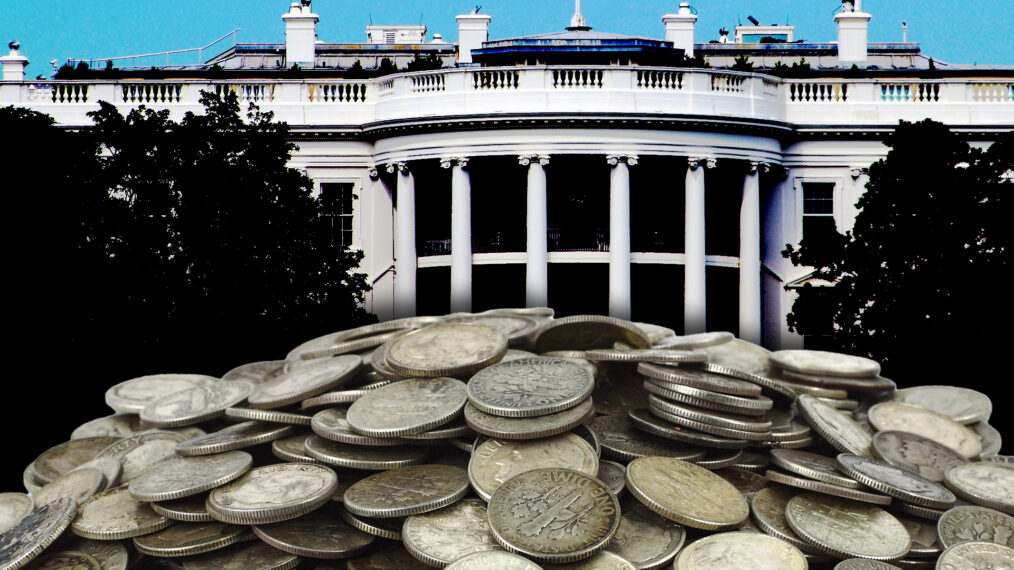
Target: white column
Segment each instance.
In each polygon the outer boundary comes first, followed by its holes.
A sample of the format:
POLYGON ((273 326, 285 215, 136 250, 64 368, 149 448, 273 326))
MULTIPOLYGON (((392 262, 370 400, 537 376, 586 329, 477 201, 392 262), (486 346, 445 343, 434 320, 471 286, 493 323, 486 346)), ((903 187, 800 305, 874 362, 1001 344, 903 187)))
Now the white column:
POLYGON ((471 233, 471 209, 470 204, 471 190, 469 173, 465 170, 469 159, 464 157, 442 159, 441 167, 452 169, 451 230, 451 297, 450 306, 452 312, 470 312, 472 308, 472 256, 471 233))
POLYGON ((630 187, 629 166, 637 165, 638 157, 634 155, 609 155, 606 160, 611 167, 610 184, 610 238, 609 291, 609 315, 615 318, 631 320, 631 256, 630 233, 630 187))
POLYGON ((372 288, 367 294, 367 308, 382 321, 394 319, 394 261, 393 238, 394 234, 393 217, 393 191, 388 187, 375 166, 371 166, 368 171, 370 181, 364 189, 360 202, 360 210, 356 212, 362 219, 363 250, 367 253, 362 266, 367 271, 372 288))
POLYGON ((740 228, 740 254, 739 313, 739 338, 757 344, 761 343, 762 326, 761 321, 761 266, 760 195, 759 175, 761 171, 770 167, 766 163, 752 162, 744 179, 741 207, 740 228))
POLYGON ((527 187, 527 238, 526 287, 526 306, 531 307, 541 307, 548 306, 548 255, 547 232, 548 228, 547 213, 547 182, 545 169, 551 158, 547 155, 521 155, 518 164, 529 167, 527 187))
POLYGON ((417 266, 415 216, 415 192, 414 179, 405 161, 386 166, 389 173, 397 172, 395 221, 395 317, 416 316, 416 278, 417 266))
POLYGON ((689 157, 685 189, 685 286, 684 335, 706 331, 706 277, 705 246, 705 166, 713 169, 716 165, 716 159, 689 157))

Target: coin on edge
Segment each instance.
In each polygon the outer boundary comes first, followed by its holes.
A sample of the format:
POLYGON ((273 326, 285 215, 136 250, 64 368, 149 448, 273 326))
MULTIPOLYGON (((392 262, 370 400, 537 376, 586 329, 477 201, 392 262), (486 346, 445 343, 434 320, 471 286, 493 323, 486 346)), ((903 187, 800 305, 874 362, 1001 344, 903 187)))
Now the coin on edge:
POLYGON ((267 524, 298 517, 317 509, 327 503, 337 488, 338 479, 334 471, 324 466, 300 463, 284 463, 260 467, 250 470, 237 480, 215 489, 208 495, 207 508, 212 517, 223 522, 242 525, 267 524))
POLYGON ((179 523, 158 532, 133 538, 133 543, 139 552, 146 555, 169 558, 195 555, 220 549, 240 541, 248 533, 246 527, 218 522, 210 523, 179 523))
POLYGON ((467 472, 461 468, 444 465, 416 465, 386 471, 368 476, 351 485, 344 493, 343 502, 346 509, 352 514, 377 518, 409 516, 435 510, 455 502, 464 496, 470 488, 467 472))
POLYGON ((253 458, 249 453, 242 451, 231 451, 222 453, 204 456, 184 457, 175 457, 153 467, 131 481, 128 488, 132 496, 138 500, 150 502, 173 500, 197 494, 225 484, 243 475, 253 466, 253 458))
POLYGON ((370 391, 350 405, 345 418, 352 431, 372 437, 393 437, 421 433, 448 423, 460 415, 467 399, 465 382, 447 377, 411 379, 395 383, 370 391))

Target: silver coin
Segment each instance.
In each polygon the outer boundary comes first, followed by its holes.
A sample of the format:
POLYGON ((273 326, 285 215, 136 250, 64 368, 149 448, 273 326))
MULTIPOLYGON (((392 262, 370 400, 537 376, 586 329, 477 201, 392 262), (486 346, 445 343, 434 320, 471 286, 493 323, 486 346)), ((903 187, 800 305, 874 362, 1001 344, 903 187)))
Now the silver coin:
POLYGON ((954 450, 926 437, 902 431, 879 431, 873 437, 873 446, 879 456, 889 463, 916 473, 931 481, 942 483, 946 470, 952 466, 964 464, 969 461, 954 450))
POLYGON ((367 470, 385 470, 424 463, 429 454, 429 449, 421 446, 406 445, 395 447, 376 447, 352 445, 328 440, 315 435, 308 437, 304 444, 308 455, 318 461, 343 468, 367 470))
POLYGON ((98 469, 90 468, 79 468, 56 479, 33 494, 34 503, 37 508, 55 501, 61 498, 68 497, 74 499, 75 503, 80 504, 103 489, 105 481, 104 475, 98 469))
POLYGON ((690 527, 705 530, 725 530, 739 527, 745 522, 749 514, 749 505, 735 487, 714 473, 691 463, 671 458, 655 457, 638 458, 627 465, 627 487, 633 496, 650 509, 668 519, 690 527))
POLYGON ((648 348, 650 349, 630 349, 626 350, 608 349, 594 349, 586 351, 586 358, 593 361, 616 362, 654 362, 677 363, 699 363, 706 362, 708 358, 707 353, 696 351, 686 351, 667 349, 648 348))
POLYGON ((765 470, 764 476, 773 482, 811 491, 815 491, 823 494, 846 498, 851 500, 886 506, 892 504, 892 498, 885 494, 869 492, 863 490, 844 487, 834 484, 803 477, 799 477, 792 474, 773 469, 765 470))
POLYGON ((842 473, 835 458, 801 450, 781 449, 771 449, 770 456, 773 463, 779 467, 787 471, 813 479, 845 487, 856 489, 860 488, 860 483, 842 473))
POLYGON ((946 416, 959 423, 967 425, 986 420, 992 412, 992 403, 988 396, 971 389, 953 386, 938 386, 928 385, 897 390, 891 396, 892 400, 916 405, 946 416))
POLYGON ((70 440, 92 437, 116 437, 123 438, 145 430, 136 414, 117 413, 112 415, 92 420, 81 425, 72 432, 70 440))
POLYGON ((324 466, 294 463, 284 463, 252 469, 236 480, 213 490, 209 495, 206 503, 209 514, 217 520, 232 524, 267 524, 298 517, 313 511, 327 503, 337 488, 338 479, 334 471, 324 466))
POLYGON ((58 552, 48 551, 34 561, 31 567, 34 570, 102 570, 101 565, 97 559, 85 553, 77 551, 60 551, 58 552))
POLYGON ((127 483, 160 462, 175 456, 176 447, 186 439, 182 434, 164 431, 150 431, 140 433, 123 439, 111 445, 98 454, 97 458, 111 457, 119 459, 122 465, 121 482, 127 483))
POLYGON ((83 538, 65 534, 55 546, 65 550, 82 552, 91 556, 97 560, 102 570, 127 570, 129 555, 127 549, 120 541, 103 541, 83 538))
POLYGON ((551 436, 568 431, 595 418, 595 408, 591 397, 576 406, 565 410, 545 415, 525 418, 514 418, 495 415, 480 411, 469 403, 464 408, 464 418, 468 426, 476 432, 492 437, 507 439, 531 439, 551 436))
POLYGON ((825 351, 807 350, 781 350, 771 353, 770 357, 773 364, 781 368, 807 374, 863 378, 875 377, 880 371, 880 364, 867 358, 825 351))
POLYGON ((694 422, 702 423, 721 428, 751 432, 766 433, 766 438, 770 437, 773 425, 771 420, 763 416, 744 416, 726 413, 714 410, 707 410, 683 404, 671 402, 658 397, 653 394, 648 397, 649 406, 653 407, 670 415, 678 416, 694 422))
POLYGON ((760 490, 751 498, 751 515, 752 519, 764 533, 784 541, 794 546, 804 553, 811 553, 816 551, 810 545, 803 541, 787 523, 785 515, 785 510, 789 500, 798 494, 796 490, 780 486, 775 486, 760 490))
POLYGON ((208 455, 252 446, 273 441, 290 435, 293 431, 293 427, 289 425, 250 421, 236 424, 208 434, 185 440, 176 445, 175 454, 186 456, 208 455))
POLYGON ((868 413, 869 422, 879 431, 904 431, 917 434, 936 441, 956 451, 966 458, 977 457, 981 451, 981 442, 974 432, 968 427, 953 421, 948 417, 915 405, 891 401, 879 403, 871 407, 868 413))
POLYGON ((992 542, 1014 548, 1014 518, 998 511, 984 507, 976 506, 959 506, 950 509, 943 513, 937 523, 937 532, 942 546, 946 548, 962 542, 992 542))
POLYGON ((986 462, 980 462, 954 466, 945 471, 945 484, 959 496, 969 501, 1010 514, 1014 514, 1014 470, 1000 465, 986 462))
POLYGON ((867 456, 871 456, 872 436, 850 417, 827 405, 814 397, 806 395, 800 395, 797 401, 800 413, 805 421, 826 441, 841 452, 867 456))
POLYGON ((443 465, 416 465, 386 471, 368 476, 351 485, 344 493, 343 504, 350 513, 357 515, 378 518, 401 517, 419 514, 435 510, 453 503, 464 496, 469 489, 468 475, 464 469, 443 465))
POLYGON ((682 526, 651 511, 635 500, 629 500, 621 503, 621 520, 617 532, 605 550, 615 553, 631 563, 638 569, 648 569, 659 568, 670 562, 683 546, 686 539, 686 531, 682 526))
POLYGON ((723 331, 716 331, 714 332, 698 333, 689 335, 677 336, 662 343, 660 346, 668 349, 687 350, 701 349, 709 347, 716 346, 733 341, 735 337, 734 333, 723 331))
POLYGON ((789 500, 786 507, 786 520, 792 530, 805 541, 818 550, 840 558, 858 557, 884 561, 898 560, 906 555, 911 547, 911 538, 904 526, 895 518, 883 510, 875 506, 832 496, 813 493, 802 493, 789 500))
POLYGON ((622 342, 632 348, 645 349, 651 347, 651 342, 645 333, 634 324, 615 318, 593 315, 578 315, 553 320, 541 328, 535 341, 535 352, 542 354, 550 351, 565 350, 584 350, 600 348, 612 348, 616 342, 622 342))
POLYGON ((256 387, 248 399, 249 406, 258 409, 271 409, 283 407, 330 390, 352 378, 362 366, 362 358, 356 355, 342 355, 331 358, 327 358, 306 367, 283 374, 256 387))
POLYGON ((651 378, 644 381, 643 387, 656 396, 682 403, 715 410, 748 415, 762 415, 773 407, 773 401, 765 396, 746 397, 730 395, 673 383, 663 383, 651 378))
POLYGON ((405 439, 398 437, 375 437, 361 434, 352 430, 347 420, 347 410, 342 408, 330 408, 316 413, 311 420, 311 428, 314 433, 326 439, 348 444, 365 446, 384 447, 395 446, 407 443, 405 439))
POLYGON ((401 336, 389 345, 385 356, 387 364, 400 375, 410 377, 468 376, 501 359, 507 349, 507 338, 500 332, 487 326, 461 323, 450 323, 429 326, 401 336))
POLYGON ((377 550, 367 555, 353 559, 348 561, 348 570, 388 570, 392 569, 405 570, 429 570, 431 566, 424 564, 414 557, 399 543, 391 543, 383 549, 377 550))
POLYGON ((34 509, 34 502, 31 496, 20 493, 6 492, 8 493, 0 493, 0 535, 17 525, 20 520, 34 509))
POLYGON ((92 460, 109 446, 120 441, 120 437, 107 437, 92 437, 72 440, 55 446, 40 454, 28 469, 31 479, 40 487, 92 460))
POLYGON ((353 432, 372 437, 395 437, 403 435, 420 433, 448 423, 460 414, 466 402, 466 387, 464 382, 451 378, 438 377, 405 380, 369 392, 351 405, 346 415, 346 420, 353 432))
POLYGON ((175 457, 156 465, 132 480, 129 485, 129 491, 135 499, 149 502, 173 500, 197 494, 222 485, 240 477, 253 466, 253 457, 244 451, 230 451, 213 455, 190 457, 175 457))
POLYGON ((1006 569, 1014 567, 1014 549, 998 544, 990 542, 963 542, 947 548, 941 555, 937 562, 937 568, 949 570, 972 570, 995 569, 1006 569))
POLYGON ((955 495, 947 489, 912 472, 873 458, 849 454, 840 454, 836 459, 845 473, 866 486, 909 503, 927 507, 944 509, 952 506, 956 499, 955 495))
POLYGON ((251 391, 252 385, 245 382, 220 382, 210 387, 197 386, 164 396, 147 404, 140 413, 140 419, 148 425, 159 428, 188 426, 223 416, 226 409, 245 400, 251 391))
POLYGON ((874 560, 855 558, 851 558, 836 564, 833 570, 897 570, 898 566, 874 560))
POLYGON ((732 466, 712 470, 714 473, 734 486, 749 501, 759 491, 770 486, 771 482, 761 475, 753 472, 732 466))
POLYGON ((978 457, 980 460, 998 454, 1002 447, 1002 436, 999 431, 994 428, 986 422, 978 422, 970 426, 973 430, 980 441, 982 449, 978 457))
POLYGON ((691 461, 704 457, 705 452, 703 448, 679 443, 644 432, 635 428, 627 416, 599 416, 589 426, 599 438, 605 455, 626 462, 640 457, 655 456, 672 457, 691 461))
POLYGON ((234 420, 249 420, 307 426, 311 424, 311 416, 276 410, 265 410, 237 407, 230 407, 225 410, 225 417, 234 420))
POLYGON ((256 386, 282 373, 282 371, 285 361, 279 360, 263 361, 244 364, 230 370, 222 376, 222 381, 244 381, 256 386))
POLYGON ((904 515, 893 515, 904 525, 909 534, 912 541, 912 546, 906 557, 912 559, 935 559, 942 551, 937 532, 937 525, 931 522, 904 515))
POLYGON ((342 559, 352 557, 374 542, 374 536, 356 529, 331 515, 320 510, 295 519, 267 525, 260 525, 253 527, 254 533, 262 540, 274 547, 289 553, 316 559, 342 559))
POLYGON ((488 508, 488 516, 491 532, 498 543, 507 550, 529 557, 537 561, 562 563, 585 559, 605 548, 616 533, 620 523, 620 507, 617 499, 605 485, 593 477, 569 469, 543 468, 524 472, 508 480, 493 493, 488 508))
POLYGON ((208 512, 206 508, 206 494, 201 494, 171 501, 157 502, 150 503, 152 510, 165 517, 172 520, 184 522, 211 522, 215 520, 208 512))
POLYGON ((35 558, 63 533, 74 518, 77 508, 76 502, 70 498, 61 498, 32 512, 21 519, 16 526, 0 536, 0 568, 9 569, 20 568, 35 558))
POLYGON ((537 320, 520 315, 498 314, 479 314, 477 315, 465 315, 448 317, 444 322, 449 323, 465 323, 483 325, 499 331, 507 338, 509 346, 525 345, 533 339, 538 332, 539 324, 537 320))
POLYGON ((713 535, 698 540, 686 546, 678 555, 673 566, 674 570, 685 570, 705 568, 723 569, 744 568, 764 570, 806 570, 808 563, 802 552, 790 544, 767 535, 749 532, 733 532, 713 535))
POLYGON ((761 394, 761 387, 756 384, 740 379, 694 367, 666 366, 648 363, 638 364, 638 372, 661 382, 679 384, 692 387, 731 395, 748 396, 756 396, 761 394))
POLYGON ((599 551, 590 557, 579 561, 562 564, 548 564, 544 565, 545 570, 636 570, 637 567, 631 562, 612 552, 606 551, 599 551))
POLYGON ((305 442, 309 436, 306 432, 281 439, 272 442, 272 454, 283 461, 294 462, 317 463, 317 460, 311 457, 306 453, 305 442))
POLYGON ((231 546, 227 548, 180 559, 179 564, 184 570, 288 570, 297 566, 300 560, 297 556, 277 549, 261 541, 252 541, 231 546))
POLYGON ((99 540, 116 540, 149 534, 170 526, 174 521, 154 512, 148 504, 134 499, 130 496, 126 485, 94 496, 80 505, 77 518, 73 522, 71 530, 79 536, 99 540))
POLYGON ((486 551, 470 554, 456 560, 446 567, 447 570, 486 570, 494 568, 498 570, 543 570, 542 567, 520 556, 504 551, 495 550, 493 551, 486 551))
POLYGON ((697 431, 674 425, 670 422, 658 418, 647 409, 639 409, 628 412, 628 418, 636 428, 651 434, 701 447, 710 447, 724 449, 741 449, 749 446, 750 442, 746 440, 727 438, 697 431))
POLYGON ((443 567, 453 561, 473 553, 499 549, 490 532, 490 525, 487 519, 487 508, 483 501, 476 499, 464 499, 449 506, 428 513, 411 516, 405 519, 402 533, 404 546, 414 557, 430 566, 443 567))
POLYGON ((147 404, 167 395, 197 386, 209 387, 218 383, 219 379, 212 376, 188 374, 156 374, 131 379, 120 383, 108 389, 105 395, 105 402, 117 412, 135 414, 139 414, 147 404))
POLYGON ((514 476, 529 470, 538 468, 551 467, 575 470, 592 477, 597 474, 599 461, 597 455, 591 445, 573 433, 565 433, 555 436, 536 440, 518 441, 491 439, 485 441, 476 448, 469 461, 468 472, 472 487, 481 498, 488 500, 499 487, 514 476))
POLYGON ((599 467, 596 478, 603 482, 617 497, 621 497, 625 489, 625 466, 617 462, 605 460, 600 460, 599 467))
POLYGON ((470 380, 467 387, 468 401, 479 410, 490 414, 508 417, 529 417, 549 414, 570 408, 587 399, 594 389, 594 378, 587 368, 570 360, 540 357, 513 360, 494 365, 478 372, 470 380))
POLYGON ((133 543, 136 549, 143 554, 165 558, 187 556, 214 551, 238 542, 248 534, 248 528, 217 522, 210 523, 179 523, 158 532, 134 538, 133 543))

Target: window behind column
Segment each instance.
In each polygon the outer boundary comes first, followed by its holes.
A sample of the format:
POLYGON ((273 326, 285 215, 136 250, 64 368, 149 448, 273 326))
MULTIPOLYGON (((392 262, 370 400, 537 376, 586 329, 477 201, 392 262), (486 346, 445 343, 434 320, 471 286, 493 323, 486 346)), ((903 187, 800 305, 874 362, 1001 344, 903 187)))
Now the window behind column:
POLYGON ((803 202, 803 213, 802 238, 809 246, 823 249, 834 234, 838 233, 834 218, 834 196, 835 182, 804 182, 802 186, 803 202))
POLYGON ((354 183, 321 183, 320 199, 323 206, 323 216, 330 221, 331 231, 329 235, 333 245, 351 247, 353 239, 353 213, 354 183))

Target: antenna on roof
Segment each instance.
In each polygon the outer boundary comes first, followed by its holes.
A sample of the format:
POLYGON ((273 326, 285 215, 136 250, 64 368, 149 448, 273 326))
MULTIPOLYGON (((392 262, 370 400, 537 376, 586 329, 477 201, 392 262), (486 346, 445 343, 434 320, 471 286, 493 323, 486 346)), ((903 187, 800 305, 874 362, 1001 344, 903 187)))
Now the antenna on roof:
POLYGON ((372 14, 368 14, 369 20, 371 26, 373 25, 372 14))
POLYGON ((476 5, 470 14, 475 15, 479 14, 480 11, 482 7, 481 5, 476 5))
POLYGON ((751 15, 750 16, 749 14, 748 19, 754 26, 759 26, 760 24, 758 20, 756 19, 751 15))

